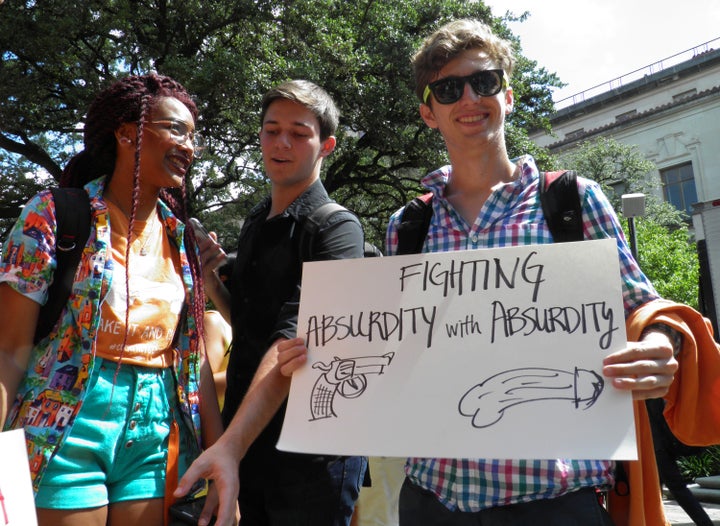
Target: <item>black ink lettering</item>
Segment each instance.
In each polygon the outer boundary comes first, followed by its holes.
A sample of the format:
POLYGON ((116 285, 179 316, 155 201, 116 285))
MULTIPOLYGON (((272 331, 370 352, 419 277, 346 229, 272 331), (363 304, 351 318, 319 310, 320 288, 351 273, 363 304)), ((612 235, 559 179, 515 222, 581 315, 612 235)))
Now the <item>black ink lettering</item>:
POLYGON ((500 290, 501 286, 500 280, 502 280, 508 289, 515 289, 515 275, 517 271, 519 265, 519 261, 520 260, 516 259, 512 271, 511 277, 509 280, 506 276, 502 266, 500 258, 494 258, 495 268, 496 269, 495 276, 495 288, 500 290))
POLYGON ((528 254, 523 264, 522 273, 523 280, 530 284, 534 285, 534 288, 532 297, 532 301, 536 302, 538 297, 540 284, 545 281, 542 277, 544 269, 544 265, 539 264, 535 265, 530 265, 530 260, 538 253, 534 251, 528 254), (534 270, 534 274, 530 273, 534 270))
POLYGON ((446 330, 449 338, 458 337, 463 338, 463 337, 475 334, 482 334, 479 322, 476 322, 473 314, 465 316, 465 320, 460 320, 453 324, 446 324, 446 330))
MULTIPOLYGON (((409 277, 417 276, 421 274, 419 271, 415 272, 408 272, 409 269, 414 269, 422 265, 420 263, 401 267, 400 270, 401 273, 400 278, 401 285, 400 290, 403 291, 405 290, 405 280, 411 278, 409 277)), ((426 277, 425 275, 424 281, 426 281, 426 277)), ((425 288, 423 285, 423 291, 425 288)))
POLYGON ((494 301, 491 305, 491 343, 501 336, 508 338, 520 333, 524 336, 528 336, 536 332, 548 333, 561 332, 572 334, 579 331, 583 334, 596 333, 600 335, 599 346, 603 349, 609 348, 612 342, 613 333, 619 329, 615 326, 613 310, 604 302, 585 303, 578 307, 568 306, 553 306, 542 309, 531 307, 522 310, 518 307, 505 305, 498 301, 494 301))

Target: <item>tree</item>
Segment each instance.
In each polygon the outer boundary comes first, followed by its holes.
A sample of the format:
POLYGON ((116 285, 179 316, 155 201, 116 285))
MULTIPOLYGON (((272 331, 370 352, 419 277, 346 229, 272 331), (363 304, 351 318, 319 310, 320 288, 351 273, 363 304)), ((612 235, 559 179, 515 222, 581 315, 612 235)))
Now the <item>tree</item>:
MULTIPOLYGON (((408 59, 422 37, 440 24, 452 18, 473 17, 487 21, 500 34, 512 40, 518 50, 518 67, 512 83, 520 99, 509 122, 509 150, 515 153, 529 151, 544 160, 547 154, 527 141, 528 127, 548 129, 552 104, 550 87, 561 85, 555 75, 522 56, 520 43, 483 2, 458 0, 398 0, 393 2, 326 0, 275 2, 264 0, 187 0, 178 3, 165 0, 90 0, 80 3, 63 0, 21 0, 0 6, 0 101, 0 169, 19 182, 27 172, 50 174, 56 180, 69 156, 80 148, 80 127, 91 97, 115 77, 154 70, 178 78, 200 101, 199 131, 209 139, 209 153, 194 169, 190 195, 194 211, 211 227, 216 227, 227 247, 234 245, 239 221, 267 187, 258 153, 259 99, 270 86, 290 78, 307 78, 324 86, 338 102, 342 113, 337 151, 325 162, 325 182, 334 198, 358 212, 372 241, 381 241, 388 215, 419 191, 418 180, 426 172, 445 162, 439 136, 420 121, 408 59)), ((0 212, 4 218, 16 218, 20 201, 0 189, 0 212)), ((30 196, 39 185, 22 189, 30 196)))
MULTIPOLYGON (((699 265, 696 247, 685 222, 685 214, 659 198, 658 194, 659 180, 648 175, 655 170, 655 165, 644 157, 636 146, 622 144, 612 139, 603 138, 584 143, 570 153, 561 157, 556 164, 575 170, 581 175, 600 183, 616 211, 621 215, 621 197, 614 189, 621 188, 621 193, 639 192, 646 194, 646 215, 635 220, 638 251, 638 262, 661 296, 697 308, 698 304, 699 265)), ((627 237, 628 233, 627 219, 620 217, 627 237)))
POLYGON ((659 195, 660 178, 651 174, 656 171, 655 165, 644 157, 636 145, 625 145, 611 138, 602 137, 595 140, 582 143, 570 152, 559 157, 559 164, 565 168, 576 170, 580 174, 599 183, 617 211, 622 210, 621 195, 629 193, 643 193, 646 197, 646 216, 658 223, 672 229, 685 227, 686 215, 663 200, 659 195))
POLYGON ((636 221, 636 226, 638 242, 638 262, 661 296, 667 299, 686 304, 696 309, 699 307, 698 289, 699 279, 699 264, 697 250, 690 234, 687 228, 677 228, 672 230, 656 221, 642 218, 636 221))

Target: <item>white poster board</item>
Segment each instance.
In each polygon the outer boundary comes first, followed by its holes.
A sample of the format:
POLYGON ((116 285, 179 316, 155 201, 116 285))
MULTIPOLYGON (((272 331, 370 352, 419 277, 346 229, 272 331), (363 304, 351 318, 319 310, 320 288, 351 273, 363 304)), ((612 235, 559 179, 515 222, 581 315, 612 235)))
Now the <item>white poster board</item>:
POLYGON ((520 458, 635 459, 637 455, 631 394, 614 389, 602 376, 602 361, 605 355, 625 347, 626 340, 617 249, 614 239, 531 246, 309 263, 304 265, 298 335, 305 338, 309 349, 308 364, 294 374, 279 449, 309 453, 460 458, 520 458))
POLYGON ((25 437, 23 429, 19 429, 0 433, 0 525, 7 526, 37 526, 37 520, 31 481, 25 437))

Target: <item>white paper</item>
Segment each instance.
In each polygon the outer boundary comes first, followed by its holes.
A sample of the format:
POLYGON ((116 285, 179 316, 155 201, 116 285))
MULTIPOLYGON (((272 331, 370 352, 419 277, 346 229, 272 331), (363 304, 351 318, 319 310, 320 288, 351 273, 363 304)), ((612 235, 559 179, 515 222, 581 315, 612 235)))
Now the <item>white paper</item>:
POLYGON ((614 240, 556 244, 311 263, 304 265, 298 334, 306 339, 309 350, 308 364, 294 374, 279 449, 311 453, 454 458, 516 458, 637 459, 631 394, 614 389, 602 376, 602 360, 607 354, 625 347, 626 340, 617 248, 614 240))
POLYGON ((0 525, 7 526, 37 526, 37 521, 24 433, 23 429, 19 429, 0 433, 0 525))

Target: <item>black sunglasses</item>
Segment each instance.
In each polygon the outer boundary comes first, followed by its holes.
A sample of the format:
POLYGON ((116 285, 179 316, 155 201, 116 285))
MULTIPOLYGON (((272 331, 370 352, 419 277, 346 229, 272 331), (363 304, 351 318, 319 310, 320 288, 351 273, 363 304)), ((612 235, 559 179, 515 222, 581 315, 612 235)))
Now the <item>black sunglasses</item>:
POLYGON ((492 69, 479 71, 467 76, 461 77, 454 76, 446 77, 428 84, 425 89, 423 95, 423 102, 427 105, 430 94, 433 94, 438 103, 443 104, 451 104, 457 102, 463 95, 465 84, 469 83, 474 92, 479 96, 491 97, 495 95, 508 86, 507 79, 502 69, 492 69))

